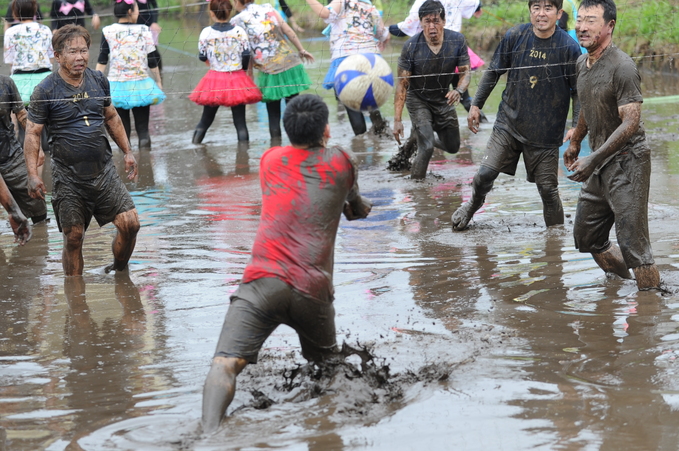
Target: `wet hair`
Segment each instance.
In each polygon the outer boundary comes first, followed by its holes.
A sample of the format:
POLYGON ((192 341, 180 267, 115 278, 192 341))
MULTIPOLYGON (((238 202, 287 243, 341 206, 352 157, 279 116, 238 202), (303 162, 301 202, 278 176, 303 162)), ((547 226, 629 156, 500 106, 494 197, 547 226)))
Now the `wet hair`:
POLYGON ((89 32, 83 27, 72 24, 68 24, 54 32, 52 40, 52 45, 55 53, 61 54, 66 46, 69 42, 80 37, 85 39, 88 49, 90 48, 91 40, 89 32))
POLYGON ((211 0, 209 3, 209 11, 213 12, 216 18, 221 21, 226 21, 230 17, 232 10, 232 5, 230 0, 211 0))
POLYGON ((551 5, 557 9, 557 11, 562 9, 563 7, 563 0, 528 0, 528 5, 529 9, 531 9, 533 5, 539 4, 543 2, 547 4, 551 5))
POLYGON ((421 6, 418 11, 418 15, 420 20, 427 16, 434 14, 438 14, 441 19, 445 21, 445 9, 440 1, 436 0, 426 0, 421 6))
POLYGON ((129 11, 133 11, 136 3, 134 0, 132 4, 129 4, 124 1, 114 2, 114 8, 113 12, 115 17, 119 19, 127 17, 129 11))
POLYGON ((328 107, 323 100, 319 96, 311 94, 298 95, 288 103, 287 102, 283 117, 283 125, 292 145, 316 146, 322 143, 325 128, 328 123, 329 113, 328 107))
POLYGON ((595 7, 602 6, 604 11, 603 14, 604 21, 607 23, 613 20, 617 21, 617 10, 615 2, 612 0, 582 0, 580 4, 578 9, 595 7))
POLYGON ((17 20, 21 21, 26 20, 32 20, 36 17, 38 5, 36 0, 13 0, 11 5, 12 13, 13 17, 17 20))

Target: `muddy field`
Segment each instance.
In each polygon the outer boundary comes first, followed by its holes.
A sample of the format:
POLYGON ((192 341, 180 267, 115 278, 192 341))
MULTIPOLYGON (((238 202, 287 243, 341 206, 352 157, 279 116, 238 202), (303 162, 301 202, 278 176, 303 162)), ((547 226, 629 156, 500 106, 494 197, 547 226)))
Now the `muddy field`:
MULTIPOLYGON (((191 145, 191 135, 202 110, 185 98, 206 70, 194 58, 195 41, 163 48, 166 102, 152 109, 152 151, 134 152, 140 166, 139 180, 128 184, 143 224, 128 276, 104 274, 115 228, 91 226, 85 239, 85 284, 64 280, 60 262, 62 239, 54 221, 34 228, 34 237, 25 247, 15 247, 3 211, 0 223, 0 450, 181 450, 261 449, 310 450, 388 449, 397 450, 451 449, 676 450, 679 439, 679 170, 679 109, 659 97, 679 94, 677 75, 644 72, 644 94, 653 98, 643 109, 653 156, 650 226, 653 248, 666 292, 637 292, 634 282, 606 278, 589 256, 574 251, 571 228, 580 185, 560 176, 560 189, 567 217, 565 226, 545 230, 538 193, 521 169, 516 177, 501 176, 468 232, 451 233, 450 215, 469 195, 469 183, 477 168, 492 126, 486 123, 475 137, 463 128, 463 147, 457 156, 435 153, 425 182, 413 182, 406 173, 388 172, 385 166, 397 148, 393 140, 367 135, 354 138, 348 122, 328 92, 321 92, 331 107, 332 143, 354 150, 360 162, 360 187, 375 206, 368 220, 341 223, 337 242, 335 274, 338 339, 353 348, 346 360, 323 368, 305 366, 294 331, 282 326, 267 342, 259 363, 244 370, 224 429, 209 439, 198 435, 202 387, 229 301, 244 269, 255 234, 260 206, 258 159, 270 145, 264 105, 248 108, 249 145, 237 144, 229 110, 220 111, 202 146, 191 145)), ((306 40, 319 60, 308 69, 319 83, 328 65, 326 41, 306 40)), ((502 85, 485 111, 493 121, 502 85)), ((385 54, 394 65, 398 49, 393 46, 385 54)), ((122 171, 122 156, 115 150, 116 163, 122 171)))

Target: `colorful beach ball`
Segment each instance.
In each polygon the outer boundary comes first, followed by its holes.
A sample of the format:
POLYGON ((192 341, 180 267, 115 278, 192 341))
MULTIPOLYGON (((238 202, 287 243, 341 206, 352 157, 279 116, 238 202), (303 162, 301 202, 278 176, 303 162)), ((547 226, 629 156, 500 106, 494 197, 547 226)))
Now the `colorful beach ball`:
POLYGON ((337 69, 334 82, 335 90, 340 100, 346 107, 359 111, 371 111, 377 109, 391 97, 394 83, 392 71, 388 63, 378 54, 365 53, 349 56, 341 62, 337 69))

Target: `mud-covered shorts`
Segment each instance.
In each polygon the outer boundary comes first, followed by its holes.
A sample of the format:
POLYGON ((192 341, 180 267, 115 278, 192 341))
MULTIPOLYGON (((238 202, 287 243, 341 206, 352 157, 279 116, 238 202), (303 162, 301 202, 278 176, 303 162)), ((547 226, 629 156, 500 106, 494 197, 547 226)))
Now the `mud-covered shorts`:
POLYGON ((426 130, 430 126, 434 132, 439 132, 449 128, 459 129, 459 124, 455 106, 444 103, 437 105, 426 102, 414 94, 408 93, 406 100, 406 105, 413 127, 418 133, 422 130, 426 130))
POLYGON ((559 148, 546 148, 532 146, 522 143, 505 130, 494 128, 489 139, 481 165, 488 167, 502 173, 514 176, 522 153, 527 173, 527 181, 545 186, 558 186, 559 148))
POLYGON ((617 155, 596 174, 592 174, 582 185, 577 206, 573 230, 576 248, 581 252, 598 254, 606 251, 610 246, 609 235, 611 228, 615 223, 617 240, 627 267, 633 268, 654 263, 648 228, 648 203, 651 167, 650 150, 644 146, 617 155))
POLYGON ((44 199, 34 199, 29 196, 27 183, 28 179, 27 170, 23 152, 15 152, 17 153, 0 165, 0 173, 13 197, 24 215, 29 218, 37 219, 41 219, 46 216, 47 212, 46 203, 44 199))
POLYGON ((278 278, 262 278, 241 285, 231 297, 231 302, 223 326, 214 357, 233 357, 245 359, 250 363, 256 363, 259 352, 265 341, 278 325, 283 324, 290 326, 296 331, 299 337, 303 355, 307 360, 318 361, 336 349, 336 335, 334 319, 335 313, 333 303, 317 300, 296 290, 278 278))
POLYGON ((126 187, 118 175, 113 163, 109 162, 101 173, 93 179, 82 180, 75 177, 66 170, 53 168, 53 186, 52 203, 59 230, 82 224, 86 231, 93 215, 100 227, 113 221, 117 215, 134 209, 135 205, 126 187))

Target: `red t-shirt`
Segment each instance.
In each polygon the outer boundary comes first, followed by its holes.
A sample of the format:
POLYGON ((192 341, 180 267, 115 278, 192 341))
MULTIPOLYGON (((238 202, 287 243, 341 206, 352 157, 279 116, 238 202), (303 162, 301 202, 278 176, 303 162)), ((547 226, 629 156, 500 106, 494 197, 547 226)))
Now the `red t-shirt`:
POLYGON ((260 164, 260 182, 263 196, 261 218, 252 252, 252 257, 243 274, 243 283, 266 277, 279 278, 298 290, 320 300, 332 301, 334 291, 332 281, 335 237, 345 202, 354 188, 357 176, 351 153, 337 147, 327 148, 299 149, 291 146, 270 148, 262 157, 260 164))

